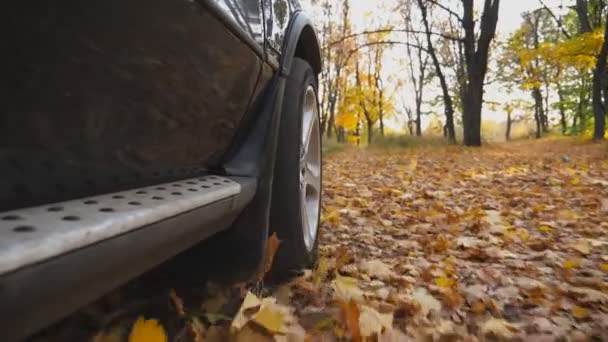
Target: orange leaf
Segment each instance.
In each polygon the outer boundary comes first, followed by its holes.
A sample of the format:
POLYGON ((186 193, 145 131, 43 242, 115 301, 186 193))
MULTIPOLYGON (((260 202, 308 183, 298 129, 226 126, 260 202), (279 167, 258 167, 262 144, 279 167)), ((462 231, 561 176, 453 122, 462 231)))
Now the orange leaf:
POLYGON ((585 308, 577 306, 573 306, 571 310, 573 317, 580 320, 580 319, 584 319, 588 317, 589 315, 589 311, 585 308))
POLYGON ((341 310, 342 316, 350 333, 352 340, 358 342, 362 341, 359 323, 360 311, 357 304, 352 300, 347 302, 345 301, 338 301, 341 310))
POLYGON ((266 249, 263 261, 263 267, 258 274, 257 279, 259 281, 271 270, 274 258, 277 251, 281 242, 278 238, 276 232, 268 238, 266 245, 266 249))
POLYGON ((179 318, 183 318, 186 315, 184 307, 183 301, 176 293, 175 289, 171 289, 169 293, 169 297, 172 304, 179 318))
POLYGON ((481 314, 485 312, 486 310, 486 306, 483 301, 477 300, 471 307, 471 312, 475 313, 476 314, 481 314))

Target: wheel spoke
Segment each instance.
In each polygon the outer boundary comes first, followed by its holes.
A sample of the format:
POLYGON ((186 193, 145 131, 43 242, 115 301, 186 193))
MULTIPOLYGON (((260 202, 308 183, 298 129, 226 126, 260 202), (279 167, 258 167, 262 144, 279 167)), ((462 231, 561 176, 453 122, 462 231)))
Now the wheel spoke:
POLYGON ((306 195, 306 190, 303 191, 304 195, 302 201, 302 209, 301 207, 302 213, 301 212, 302 217, 303 233, 304 235, 305 241, 308 245, 310 243, 312 226, 311 228, 310 224, 308 206, 306 195))
POLYGON ((306 170, 304 180, 306 186, 313 188, 315 192, 315 194, 318 194, 320 189, 320 173, 317 167, 312 166, 310 162, 306 163, 306 170))

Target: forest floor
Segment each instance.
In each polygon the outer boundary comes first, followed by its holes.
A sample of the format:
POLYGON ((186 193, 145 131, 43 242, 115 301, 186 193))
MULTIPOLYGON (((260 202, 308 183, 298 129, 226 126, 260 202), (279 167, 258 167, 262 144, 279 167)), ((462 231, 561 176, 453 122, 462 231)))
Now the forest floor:
MULTIPOLYGON (((330 155, 326 159, 320 255, 317 267, 288 284, 249 292, 244 286, 237 290, 210 287, 204 303, 183 301, 179 289, 170 295, 176 315, 184 325, 159 322, 168 330, 172 340, 221 341, 333 341, 337 340, 372 341, 449 341, 453 340, 608 341, 608 146, 560 139, 506 144, 481 148, 435 147, 385 151, 349 150, 330 155), (171 332, 170 326, 177 326, 179 333, 171 332)), ((133 326, 132 336, 155 335, 156 321, 140 321, 133 326)), ((109 341, 113 333, 111 329, 99 333, 97 341, 109 341)))

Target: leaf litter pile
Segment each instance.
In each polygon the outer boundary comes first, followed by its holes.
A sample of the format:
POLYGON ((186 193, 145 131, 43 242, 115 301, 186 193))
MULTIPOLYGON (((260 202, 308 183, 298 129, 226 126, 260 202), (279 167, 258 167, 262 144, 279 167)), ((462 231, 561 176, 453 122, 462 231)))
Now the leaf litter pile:
MULTIPOLYGON (((608 150, 605 145, 579 144, 569 139, 536 143, 520 143, 475 149, 436 147, 386 152, 348 151, 329 156, 326 160, 320 255, 316 267, 287 284, 264 287, 262 281, 250 287, 240 285, 229 288, 208 285, 203 300, 195 301, 181 298, 179 291, 171 290, 168 297, 171 319, 142 318, 110 325, 95 335, 95 341, 356 341, 608 341, 608 150)), ((269 253, 263 272, 267 272, 274 250, 269 253)), ((269 245, 276 247, 276 237, 271 237, 269 245)))

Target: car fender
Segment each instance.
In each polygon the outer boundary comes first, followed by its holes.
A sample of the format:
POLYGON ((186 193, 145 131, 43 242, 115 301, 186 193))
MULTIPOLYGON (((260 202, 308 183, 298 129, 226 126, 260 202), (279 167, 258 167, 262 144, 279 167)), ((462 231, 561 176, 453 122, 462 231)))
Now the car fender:
POLYGON ((287 29, 286 36, 282 49, 280 64, 280 71, 283 76, 289 75, 294 57, 298 57, 308 61, 317 75, 321 72, 322 64, 319 41, 315 30, 311 20, 305 12, 299 10, 294 13, 287 29))

